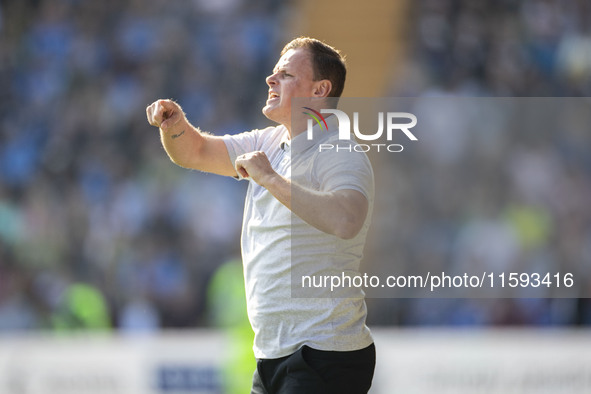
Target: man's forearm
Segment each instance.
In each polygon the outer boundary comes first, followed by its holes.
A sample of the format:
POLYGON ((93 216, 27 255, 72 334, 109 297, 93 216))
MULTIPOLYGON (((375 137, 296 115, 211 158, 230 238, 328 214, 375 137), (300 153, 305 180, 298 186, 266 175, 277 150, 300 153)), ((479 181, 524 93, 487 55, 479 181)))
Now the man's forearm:
POLYGON ((367 200, 363 194, 355 190, 341 190, 334 192, 321 192, 302 187, 279 175, 275 174, 268 177, 262 185, 276 198, 304 221, 321 231, 346 239, 352 238, 358 234, 362 227, 366 217, 368 209, 367 200))
POLYGON ((169 130, 165 131, 160 129, 161 142, 170 159, 177 165, 188 168, 195 168, 195 161, 198 155, 199 149, 203 142, 203 137, 200 133, 200 131, 186 121, 180 122, 174 130, 169 130))
POLYGON ((236 176, 235 169, 229 158, 228 152, 223 138, 206 134, 190 124, 184 114, 181 107, 175 102, 170 100, 159 99, 146 108, 147 119, 150 124, 159 128, 162 144, 170 159, 179 166, 227 176, 236 176))

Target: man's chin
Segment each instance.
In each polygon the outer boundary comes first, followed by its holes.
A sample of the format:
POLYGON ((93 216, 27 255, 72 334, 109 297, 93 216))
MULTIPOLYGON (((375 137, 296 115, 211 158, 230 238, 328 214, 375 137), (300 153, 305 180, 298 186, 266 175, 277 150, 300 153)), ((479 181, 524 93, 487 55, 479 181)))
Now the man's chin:
POLYGON ((263 115, 265 115, 268 119, 277 123, 281 123, 281 121, 277 119, 276 113, 277 112, 273 110, 273 107, 266 105, 262 110, 263 115))
POLYGON ((269 105, 267 103, 262 109, 262 113, 266 116, 268 117, 268 115, 270 111, 271 110, 269 105))

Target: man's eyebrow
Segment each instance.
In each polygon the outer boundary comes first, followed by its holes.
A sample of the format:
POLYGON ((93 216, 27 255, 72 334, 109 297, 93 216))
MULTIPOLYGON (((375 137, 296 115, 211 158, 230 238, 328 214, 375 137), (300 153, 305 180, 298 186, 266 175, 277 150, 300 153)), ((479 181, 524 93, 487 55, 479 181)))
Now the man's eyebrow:
POLYGON ((275 67, 273 70, 274 73, 283 72, 285 73, 288 72, 287 67, 283 65, 279 67, 275 67))

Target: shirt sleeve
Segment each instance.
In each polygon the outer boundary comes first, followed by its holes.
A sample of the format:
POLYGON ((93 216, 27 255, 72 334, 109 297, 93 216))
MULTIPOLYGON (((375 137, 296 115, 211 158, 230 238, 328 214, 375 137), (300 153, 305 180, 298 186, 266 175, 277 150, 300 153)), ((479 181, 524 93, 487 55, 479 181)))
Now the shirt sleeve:
POLYGON ((374 177, 371 164, 366 154, 362 152, 332 149, 331 151, 319 152, 316 161, 314 168, 314 174, 320 191, 334 191, 348 189, 356 190, 364 194, 368 201, 372 201, 374 194, 374 177))
MULTIPOLYGON (((262 151, 266 153, 270 161, 278 149, 280 138, 281 138, 283 129, 276 127, 268 127, 264 129, 258 129, 233 135, 225 135, 222 137, 226 145, 229 157, 233 165, 239 156, 249 152, 262 151)), ((239 173, 236 179, 242 179, 239 173)))
POLYGON ((231 162, 235 163, 237 157, 248 152, 252 152, 257 150, 257 143, 260 130, 254 130, 232 135, 227 134, 222 137, 226 145, 231 162))

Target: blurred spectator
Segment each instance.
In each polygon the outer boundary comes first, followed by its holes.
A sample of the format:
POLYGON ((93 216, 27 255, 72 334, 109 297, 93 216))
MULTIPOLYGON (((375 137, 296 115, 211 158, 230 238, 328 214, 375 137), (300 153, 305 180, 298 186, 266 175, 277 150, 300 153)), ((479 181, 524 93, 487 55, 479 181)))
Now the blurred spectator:
POLYGON ((229 394, 238 394, 244 392, 244 388, 250 386, 252 382, 252 372, 256 367, 256 361, 252 352, 252 344, 254 340, 254 335, 247 314, 242 260, 238 258, 230 260, 222 264, 213 275, 208 286, 207 299, 207 316, 211 326, 222 330, 233 351, 224 357, 224 365, 222 374, 225 392, 229 394))

